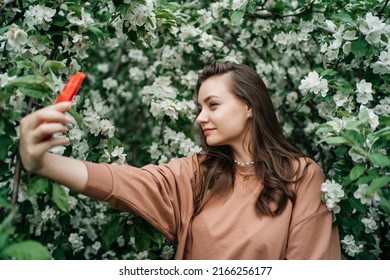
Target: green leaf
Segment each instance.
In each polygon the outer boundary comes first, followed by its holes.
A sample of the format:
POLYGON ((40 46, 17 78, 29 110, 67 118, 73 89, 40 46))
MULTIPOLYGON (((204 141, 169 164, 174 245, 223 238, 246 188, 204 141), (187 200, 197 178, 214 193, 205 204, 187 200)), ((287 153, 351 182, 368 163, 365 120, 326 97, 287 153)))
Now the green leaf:
POLYGON ((46 60, 42 67, 45 72, 48 72, 49 70, 56 71, 66 68, 65 67, 62 62, 51 60, 46 60))
POLYGON ((282 13, 285 7, 285 4, 282 2, 276 2, 275 5, 270 8, 270 12, 275 13, 282 13))
POLYGON ((29 196, 34 196, 40 193, 46 192, 49 186, 49 182, 47 178, 42 177, 38 176, 36 176, 32 178, 28 187, 28 192, 29 196))
POLYGON ((384 210, 388 217, 390 217, 390 199, 389 201, 388 197, 384 196, 385 195, 380 194, 380 207, 384 210))
POLYGON ((83 120, 81 116, 75 109, 71 108, 66 111, 74 118, 78 126, 81 128, 83 127, 83 120))
POLYGON ((244 17, 245 13, 242 11, 233 11, 230 16, 230 20, 233 22, 238 22, 244 17))
POLYGON ((47 59, 47 57, 42 55, 37 55, 32 58, 32 59, 36 62, 41 66, 44 64, 47 59))
MULTIPOLYGON (((8 199, 8 192, 9 192, 7 188, 0 188, 0 208, 6 208, 11 209, 12 207, 12 205, 10 199, 8 199)), ((3 209, 2 211, 4 211, 3 209)))
POLYGON ((8 228, 9 226, 10 228, 10 224, 15 214, 16 210, 14 209, 12 209, 12 210, 4 219, 1 223, 0 226, 0 233, 4 231, 4 229, 8 228))
POLYGON ((10 237, 15 233, 15 227, 12 227, 8 225, 8 227, 4 228, 0 233, 0 258, 1 260, 2 250, 8 246, 9 246, 10 241, 10 237))
POLYGON ((364 57, 367 51, 367 47, 368 45, 364 38, 359 38, 359 39, 352 42, 351 45, 351 52, 356 56, 361 58, 364 57))
POLYGON ((19 87, 20 92, 24 95, 27 96, 31 96, 29 97, 35 98, 37 99, 42 98, 47 94, 47 90, 43 90, 31 88, 23 87, 19 87))
POLYGON ((390 157, 388 156, 386 156, 380 153, 373 153, 375 154, 370 154, 368 155, 368 159, 375 165, 377 165, 381 167, 385 167, 390 166, 390 157))
POLYGON ((9 135, 5 134, 4 135, 0 135, 0 144, 1 142, 0 149, 0 160, 2 161, 6 159, 8 155, 9 149, 9 148, 13 143, 14 142, 12 138, 9 135))
POLYGON ((91 32, 97 37, 101 39, 104 39, 105 38, 104 34, 101 29, 95 26, 88 26, 88 30, 91 32))
POLYGON ((333 127, 327 124, 323 124, 317 127, 319 128, 316 130, 316 134, 325 133, 333 131, 333 127))
POLYGON ((386 127, 382 129, 375 132, 368 134, 370 135, 366 136, 372 140, 374 140, 373 138, 379 137, 386 136, 390 135, 390 127, 386 127))
POLYGON ((319 143, 325 142, 329 144, 340 144, 347 143, 346 139, 343 138, 345 137, 328 137, 330 138, 326 138, 319 141, 319 143))
POLYGON ((103 231, 102 242, 103 242, 103 246, 107 251, 113 242, 117 240, 118 237, 122 234, 124 226, 125 226, 125 220, 123 217, 117 216, 112 219, 105 227, 103 231))
POLYGON ((366 191, 366 195, 369 196, 370 196, 379 189, 385 186, 389 186, 388 185, 390 182, 390 176, 382 176, 384 177, 380 177, 373 180, 369 186, 366 191))
POLYGON ((354 209, 355 209, 361 213, 364 214, 366 214, 367 210, 366 206, 362 204, 359 200, 353 197, 350 197, 348 200, 349 205, 354 209))
POLYGON ((57 183, 53 183, 53 187, 52 198, 53 201, 61 211, 65 212, 69 212, 69 208, 68 195, 65 191, 63 187, 59 184, 57 183))
POLYGON ((381 38, 382 41, 386 43, 388 43, 388 37, 384 34, 386 33, 382 33, 381 38))
POLYGON ((353 181, 359 178, 364 172, 366 168, 365 167, 365 166, 358 165, 358 166, 353 167, 351 171, 350 172, 349 176, 352 181, 353 181))
POLYGON ((149 248, 150 248, 151 242, 151 238, 146 234, 144 232, 143 228, 136 224, 135 225, 135 244, 138 250, 145 250, 149 248))
POLYGON ((330 77, 336 75, 338 72, 332 69, 327 69, 323 71, 320 73, 320 76, 325 77, 323 76, 328 76, 330 77))
POLYGON ((43 76, 33 75, 27 75, 25 76, 19 77, 15 79, 10 81, 7 86, 14 86, 18 87, 29 86, 35 84, 43 84, 46 80, 43 76))
POLYGON ((364 142, 363 136, 357 131, 352 129, 344 129, 340 135, 350 143, 353 143, 357 145, 358 146, 363 146, 364 142))
POLYGON ((14 91, 9 87, 6 87, 2 90, 0 87, 0 102, 1 102, 8 99, 9 98, 13 95, 14 95, 14 91))
POLYGON ((30 241, 25 241, 17 243, 12 244, 3 250, 2 255, 9 259, 22 260, 50 260, 51 257, 47 249, 41 244, 35 241, 29 240, 30 241))
POLYGON ((15 60, 16 64, 18 67, 19 68, 34 68, 34 64, 31 60, 24 58, 20 57, 16 59, 15 60))
POLYGON ((374 175, 371 174, 367 176, 360 177, 356 183, 358 185, 364 184, 368 184, 370 182, 375 178, 378 176, 374 175))
POLYGON ((349 14, 343 11, 341 11, 341 12, 335 15, 335 18, 340 20, 345 23, 353 23, 354 20, 352 18, 349 14))

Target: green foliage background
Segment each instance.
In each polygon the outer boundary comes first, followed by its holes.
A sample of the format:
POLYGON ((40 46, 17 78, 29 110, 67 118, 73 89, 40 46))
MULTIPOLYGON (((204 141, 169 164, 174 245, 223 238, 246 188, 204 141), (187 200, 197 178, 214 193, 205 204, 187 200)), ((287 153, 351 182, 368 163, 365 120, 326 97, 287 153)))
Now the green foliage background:
POLYGON ((334 223, 339 226, 343 257, 349 259, 389 259, 390 235, 389 145, 390 15, 389 1, 332 1, 328 0, 268 1, 143 1, 115 0, 82 1, 8 0, 0 3, 0 259, 173 259, 174 247, 140 218, 112 210, 105 204, 71 192, 59 184, 24 172, 18 158, 18 128, 20 119, 29 112, 52 103, 70 75, 79 71, 87 72, 87 78, 71 112, 79 124, 71 130, 73 136, 71 145, 53 152, 91 161, 141 166, 151 162, 159 163, 197 151, 196 132, 192 124, 195 112, 192 94, 197 73, 204 65, 216 60, 233 60, 253 66, 264 79, 270 91, 277 112, 286 134, 293 144, 312 157, 322 166, 330 185, 339 187, 338 192, 324 191, 324 200, 334 213, 334 223), (357 86, 362 80, 371 84, 372 98, 362 102, 357 86), (326 88, 321 92, 316 91, 321 85, 308 78, 315 70, 320 80, 326 81, 326 88), (362 199, 355 193, 364 188, 362 199))

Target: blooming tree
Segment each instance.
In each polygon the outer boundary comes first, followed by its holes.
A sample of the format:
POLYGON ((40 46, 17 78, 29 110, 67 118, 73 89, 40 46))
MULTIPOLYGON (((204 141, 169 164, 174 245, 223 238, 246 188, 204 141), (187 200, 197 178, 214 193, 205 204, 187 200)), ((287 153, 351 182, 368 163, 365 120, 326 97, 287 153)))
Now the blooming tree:
POLYGON ((87 72, 87 78, 70 112, 78 122, 69 132, 71 145, 55 148, 51 152, 92 161, 140 166, 151 162, 161 164, 179 156, 187 156, 200 151, 193 122, 197 114, 193 95, 198 73, 204 65, 215 60, 227 60, 246 63, 256 69, 266 82, 285 134, 293 144, 317 161, 324 170, 326 181, 321 187, 324 202, 334 215, 334 224, 339 227, 343 257, 349 259, 388 259, 390 243, 389 141, 390 137, 390 46, 389 1, 332 1, 328 0, 294 1, 229 0, 213 1, 182 1, 174 2, 143 0, 53 1, 39 0, 0 1, 0 218, 0 258, 106 259, 171 259, 176 248, 139 217, 112 210, 105 204, 71 192, 59 184, 23 171, 18 156, 19 120, 29 112, 53 102, 69 76, 78 71, 87 72))

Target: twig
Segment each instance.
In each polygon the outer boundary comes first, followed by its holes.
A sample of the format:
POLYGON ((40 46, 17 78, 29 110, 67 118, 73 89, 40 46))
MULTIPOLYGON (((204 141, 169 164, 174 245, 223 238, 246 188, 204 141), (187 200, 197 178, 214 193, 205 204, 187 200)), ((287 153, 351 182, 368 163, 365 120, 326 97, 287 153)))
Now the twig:
POLYGON ((11 1, 9 2, 8 2, 0 6, 0 14, 4 8, 9 4, 13 3, 15 1, 11 1))
MULTIPOLYGON (((16 161, 15 162, 15 167, 14 180, 12 190, 12 204, 15 208, 16 204, 19 190, 20 183, 21 173, 21 162, 19 152, 17 152, 15 156, 16 161)), ((33 99, 31 97, 28 101, 28 107, 27 111, 29 112, 33 103, 33 99)))
POLYGON ((379 10, 378 17, 382 17, 381 16, 384 11, 390 0, 387 0, 386 2, 380 11, 379 10))
POLYGON ((14 180, 12 190, 12 204, 14 208, 16 205, 19 189, 21 173, 21 162, 20 158, 19 153, 16 153, 16 160, 15 167, 14 180))
POLYGON ((116 61, 111 77, 114 78, 116 77, 118 72, 121 65, 121 60, 126 44, 126 40, 124 40, 121 44, 120 48, 116 61))

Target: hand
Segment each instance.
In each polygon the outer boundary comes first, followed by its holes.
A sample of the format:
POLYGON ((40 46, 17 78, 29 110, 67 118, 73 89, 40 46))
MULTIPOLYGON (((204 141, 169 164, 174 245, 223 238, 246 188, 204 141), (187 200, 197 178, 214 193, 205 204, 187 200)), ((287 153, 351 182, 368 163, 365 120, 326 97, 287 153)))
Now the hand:
POLYGON ((56 146, 64 145, 69 143, 69 138, 51 138, 52 134, 61 132, 64 133, 68 131, 68 127, 64 124, 72 123, 75 122, 73 118, 66 114, 66 112, 71 106, 71 102, 62 102, 57 104, 45 107, 26 116, 20 121, 20 143, 19 150, 22 162, 27 171, 36 173, 37 172, 44 167, 44 159, 47 151, 56 146))

